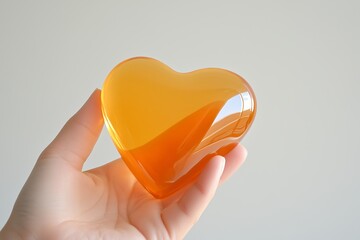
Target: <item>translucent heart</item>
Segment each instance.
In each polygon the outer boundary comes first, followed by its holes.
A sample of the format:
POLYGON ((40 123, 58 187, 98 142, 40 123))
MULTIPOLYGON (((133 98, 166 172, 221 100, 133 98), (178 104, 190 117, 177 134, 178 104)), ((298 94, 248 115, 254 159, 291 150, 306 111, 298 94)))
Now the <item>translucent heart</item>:
POLYGON ((171 194, 188 184, 194 181, 209 159, 216 154, 225 155, 238 143, 247 131, 254 120, 256 109, 255 95, 247 82, 240 76, 227 70, 215 68, 202 69, 187 73, 179 73, 153 58, 137 57, 125 61, 116 66, 110 73, 105 81, 102 91, 102 109, 105 122, 113 141, 126 164, 141 184, 155 197, 162 198, 171 194))

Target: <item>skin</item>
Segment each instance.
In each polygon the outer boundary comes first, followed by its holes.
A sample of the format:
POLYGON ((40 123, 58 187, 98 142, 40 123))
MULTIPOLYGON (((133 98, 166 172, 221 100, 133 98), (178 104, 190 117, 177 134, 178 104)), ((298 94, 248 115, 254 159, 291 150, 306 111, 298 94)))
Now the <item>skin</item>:
POLYGON ((195 224, 213 197, 219 185, 231 176, 245 160, 248 151, 240 144, 225 157, 217 156, 211 159, 196 181, 192 185, 165 199, 155 199, 139 184, 120 158, 103 166, 87 171, 82 171, 83 165, 91 152, 103 127, 103 121, 100 105, 100 90, 95 90, 83 107, 68 121, 58 135, 39 157, 33 170, 18 197, 10 217, 0 234, 0 239, 122 239, 183 239, 186 234, 195 224))

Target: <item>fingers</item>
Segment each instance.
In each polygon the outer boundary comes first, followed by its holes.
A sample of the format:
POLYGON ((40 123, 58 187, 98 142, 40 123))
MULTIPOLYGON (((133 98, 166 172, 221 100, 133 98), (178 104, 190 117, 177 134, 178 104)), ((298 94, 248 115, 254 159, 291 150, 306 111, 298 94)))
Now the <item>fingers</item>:
POLYGON ((72 165, 77 169, 81 170, 84 163, 88 156, 91 152, 100 134, 103 124, 103 120, 101 110, 101 101, 100 99, 101 91, 97 89, 92 94, 87 101, 77 113, 69 119, 57 136, 41 155, 39 159, 46 159, 50 157, 58 157, 72 165))
POLYGON ((171 239, 182 239, 185 235, 197 221, 213 197, 219 183, 220 178, 224 170, 225 160, 222 156, 217 156, 211 159, 193 186, 187 189, 183 196, 177 201, 165 208, 162 214, 162 218, 165 225, 166 226, 171 239))
POLYGON ((229 177, 233 175, 240 166, 245 162, 247 155, 247 151, 245 147, 240 144, 238 144, 235 148, 230 151, 227 155, 225 155, 226 162, 224 171, 221 177, 220 184, 221 184, 226 181, 229 177))

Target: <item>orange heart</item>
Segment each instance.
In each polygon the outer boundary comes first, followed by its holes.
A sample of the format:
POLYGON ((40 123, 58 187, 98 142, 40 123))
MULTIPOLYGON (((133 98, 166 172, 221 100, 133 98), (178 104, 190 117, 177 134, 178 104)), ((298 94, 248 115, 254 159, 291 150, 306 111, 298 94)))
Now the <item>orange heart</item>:
POLYGON ((216 154, 225 155, 236 145, 248 130, 255 116, 256 108, 255 96, 249 84, 238 75, 227 70, 215 68, 202 69, 187 73, 180 73, 173 70, 164 64, 154 59, 143 57, 137 57, 126 60, 115 67, 110 73, 105 81, 102 91, 102 109, 105 122, 113 141, 126 164, 141 184, 154 196, 158 198, 166 197, 194 180, 201 171, 209 159, 216 154), (226 105, 231 106, 225 110, 226 105))

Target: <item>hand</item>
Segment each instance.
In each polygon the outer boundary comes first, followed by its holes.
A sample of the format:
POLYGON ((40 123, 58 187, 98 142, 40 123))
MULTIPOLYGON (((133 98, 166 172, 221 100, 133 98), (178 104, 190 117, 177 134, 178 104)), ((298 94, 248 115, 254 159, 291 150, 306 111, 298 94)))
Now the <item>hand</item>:
POLYGON ((182 239, 197 221, 212 198, 219 184, 231 176, 244 161, 246 157, 246 151, 240 144, 226 156, 226 166, 224 157, 216 156, 209 162, 195 183, 172 196, 161 200, 153 198, 136 180, 121 159, 116 160, 98 168, 83 172, 82 167, 96 142, 103 126, 103 121, 100 104, 100 91, 96 90, 84 105, 67 123, 50 145, 41 154, 32 172, 18 197, 11 215, 8 221, 0 233, 0 239, 147 239, 182 239))

